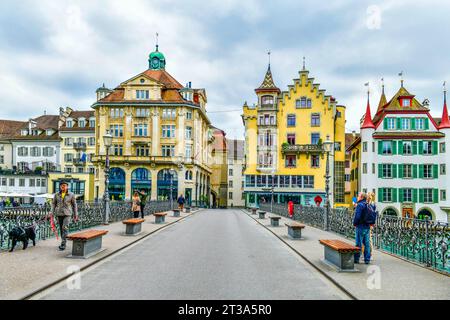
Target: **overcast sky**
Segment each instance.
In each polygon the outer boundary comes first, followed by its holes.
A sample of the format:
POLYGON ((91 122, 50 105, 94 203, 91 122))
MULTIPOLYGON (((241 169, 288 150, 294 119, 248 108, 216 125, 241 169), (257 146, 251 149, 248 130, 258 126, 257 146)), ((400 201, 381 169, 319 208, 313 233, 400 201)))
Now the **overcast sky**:
POLYGON ((442 84, 446 79, 450 83, 450 3, 436 0, 354 1, 262 1, 244 0, 174 1, 168 0, 128 1, 1 0, 0 5, 0 118, 23 120, 40 115, 46 110, 47 114, 57 114, 60 107, 70 106, 78 110, 88 110, 95 99, 95 90, 104 82, 110 89, 148 68, 148 54, 155 49, 155 32, 159 33, 160 51, 164 53, 167 61, 166 70, 183 84, 192 81, 194 87, 207 89, 209 115, 214 125, 225 130, 230 138, 241 138, 243 134, 241 111, 244 100, 251 104, 257 101, 254 90, 262 81, 268 64, 267 51, 271 50, 271 66, 276 84, 283 90, 297 77, 304 55, 310 76, 347 108, 347 131, 357 129, 365 108, 365 83, 369 81, 372 93, 372 112, 376 109, 381 88, 380 79, 384 76, 388 100, 397 91, 400 83, 398 73, 404 71, 405 87, 421 101, 428 97, 433 116, 440 116, 442 108, 442 84))

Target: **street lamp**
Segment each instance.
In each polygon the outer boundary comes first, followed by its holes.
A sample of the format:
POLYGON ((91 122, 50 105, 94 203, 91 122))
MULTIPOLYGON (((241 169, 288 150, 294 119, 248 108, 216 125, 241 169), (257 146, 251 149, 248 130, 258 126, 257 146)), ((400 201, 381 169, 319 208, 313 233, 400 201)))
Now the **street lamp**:
POLYGON ((170 180, 170 200, 171 210, 173 210, 173 177, 176 171, 172 168, 170 170, 169 168, 170 180))
POLYGON ((112 144, 113 137, 110 133, 108 129, 103 137, 104 145, 106 150, 105 167, 104 171, 105 173, 105 189, 103 198, 104 202, 104 219, 103 223, 106 225, 110 224, 109 223, 110 211, 110 206, 109 185, 110 163, 109 162, 109 150, 112 144))
POLYGON ((326 193, 326 203, 325 226, 325 230, 328 231, 330 230, 329 226, 330 210, 330 187, 329 185, 331 176, 330 175, 330 170, 329 157, 330 153, 332 150, 333 142, 329 139, 328 135, 326 140, 323 144, 324 149, 327 155, 326 162, 326 168, 325 181, 326 185, 325 189, 326 193))
POLYGON ((274 183, 275 172, 274 168, 271 172, 272 179, 271 192, 271 213, 273 213, 273 209, 274 195, 274 188, 275 184, 274 183))

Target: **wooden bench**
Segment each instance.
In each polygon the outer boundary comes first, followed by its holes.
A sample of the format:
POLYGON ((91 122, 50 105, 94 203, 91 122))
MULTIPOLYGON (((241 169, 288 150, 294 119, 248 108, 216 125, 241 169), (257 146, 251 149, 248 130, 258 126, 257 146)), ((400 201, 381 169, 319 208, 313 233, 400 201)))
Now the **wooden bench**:
POLYGON ((354 267, 354 254, 360 251, 360 248, 347 243, 340 240, 324 240, 319 240, 320 244, 324 245, 324 251, 325 261, 330 263, 338 268, 338 271, 357 271, 354 267))
POLYGON ((156 224, 160 224, 165 223, 165 218, 167 214, 168 213, 154 213, 155 218, 155 222, 156 224))
POLYGON ((145 219, 137 218, 132 219, 124 220, 123 223, 124 224, 126 225, 126 230, 125 234, 128 235, 136 235, 140 233, 142 229, 142 223, 145 222, 145 219))
POLYGON ((178 209, 174 209, 173 212, 173 217, 180 217, 180 210, 178 209))
POLYGON ((259 219, 265 219, 266 212, 264 211, 259 211, 259 219))
POLYGON ((72 253, 71 257, 76 258, 88 258, 92 256, 101 251, 102 241, 102 237, 109 232, 105 230, 89 230, 87 231, 81 232, 74 234, 68 236, 67 239, 73 241, 72 249, 72 253))
POLYGON ((293 222, 288 222, 284 224, 288 227, 288 236, 293 239, 301 239, 302 237, 301 233, 302 231, 305 227, 306 226, 297 222, 291 221, 293 222))
POLYGON ((274 227, 278 227, 279 225, 279 220, 282 218, 279 216, 270 216, 269 219, 270 217, 271 226, 274 227))

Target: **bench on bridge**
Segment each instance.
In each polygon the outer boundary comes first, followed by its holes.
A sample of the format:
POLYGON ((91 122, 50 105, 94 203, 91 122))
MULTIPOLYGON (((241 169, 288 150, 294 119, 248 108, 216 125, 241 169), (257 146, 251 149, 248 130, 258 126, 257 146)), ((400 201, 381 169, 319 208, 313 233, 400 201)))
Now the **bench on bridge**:
POLYGON ((174 209, 173 212, 173 217, 180 217, 180 210, 178 209, 174 209))
POLYGON ((299 223, 294 221, 293 221, 285 223, 285 224, 288 228, 288 236, 293 239, 301 239, 302 237, 301 232, 303 231, 301 230, 305 228, 305 225, 299 223))
POLYGON ((281 218, 280 216, 269 216, 271 225, 273 227, 277 227, 279 226, 279 222, 281 218))
POLYGON ((324 251, 325 261, 330 263, 338 268, 338 271, 348 271, 353 272, 357 271, 354 267, 354 254, 360 251, 360 248, 352 245, 340 240, 324 240, 319 240, 320 244, 324 245, 324 251))
POLYGON ((165 218, 167 214, 168 213, 154 213, 155 218, 155 222, 156 224, 160 224, 165 223, 165 218))
POLYGON ((259 211, 259 219, 265 219, 266 212, 264 211, 259 211))
POLYGON ((86 231, 73 234, 68 236, 67 239, 73 241, 72 250, 72 255, 69 257, 76 258, 82 258, 86 259, 96 254, 101 251, 102 243, 102 237, 108 233, 108 230, 90 230, 86 231))
POLYGON ((142 223, 145 222, 145 219, 137 218, 132 219, 124 220, 123 223, 124 224, 126 225, 126 230, 125 234, 128 235, 136 235, 140 233, 142 229, 142 223))

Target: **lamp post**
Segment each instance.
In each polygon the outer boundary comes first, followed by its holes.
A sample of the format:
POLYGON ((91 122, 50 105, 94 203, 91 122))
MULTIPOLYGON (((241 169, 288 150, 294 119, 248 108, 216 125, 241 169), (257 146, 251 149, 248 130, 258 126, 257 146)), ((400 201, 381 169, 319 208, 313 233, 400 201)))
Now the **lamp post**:
POLYGON ((108 129, 103 137, 105 149, 106 149, 105 166, 104 173, 105 171, 105 189, 103 198, 104 202, 104 219, 103 224, 107 225, 109 224, 110 210, 110 206, 109 185, 110 163, 109 162, 109 150, 112 144, 112 141, 113 137, 110 133, 108 129))
POLYGON ((169 168, 170 180, 170 202, 171 210, 173 210, 173 177, 175 173, 175 171, 172 167, 170 170, 169 168))
POLYGON ((327 136, 327 139, 323 144, 326 154, 326 164, 325 183, 326 199, 325 206, 326 204, 325 225, 325 230, 328 231, 330 230, 329 224, 330 214, 330 187, 329 185, 331 176, 330 175, 330 166, 329 159, 330 153, 332 149, 333 142, 329 140, 329 136, 327 136))
POLYGON ((275 183, 274 185, 275 170, 272 170, 271 174, 272 178, 271 193, 271 213, 273 213, 273 209, 274 195, 274 189, 275 183))

